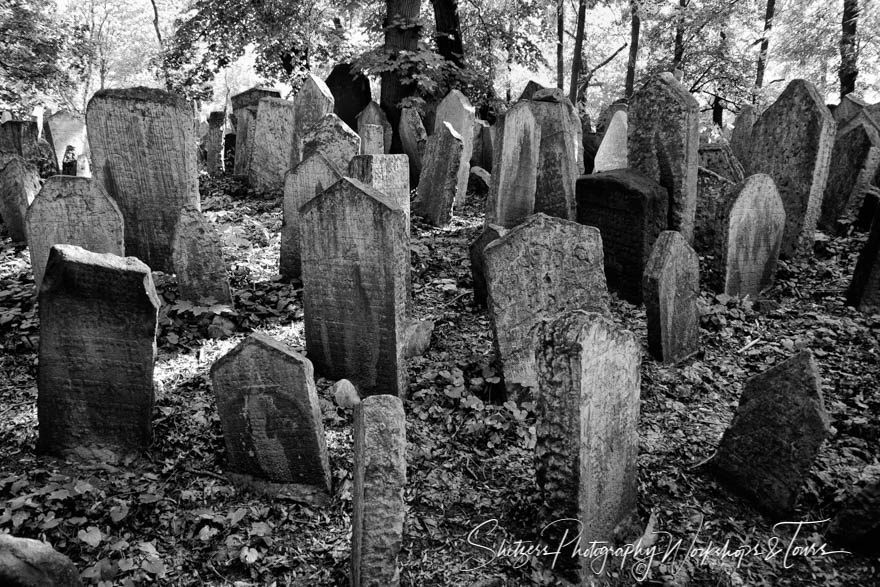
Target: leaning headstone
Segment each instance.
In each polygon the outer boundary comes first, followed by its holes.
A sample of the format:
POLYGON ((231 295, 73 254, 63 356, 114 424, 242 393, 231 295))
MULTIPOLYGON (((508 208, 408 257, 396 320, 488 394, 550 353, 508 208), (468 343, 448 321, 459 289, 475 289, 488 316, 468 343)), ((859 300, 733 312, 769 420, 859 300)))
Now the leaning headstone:
POLYGON ((625 169, 611 171, 579 178, 577 184, 577 221, 582 224, 593 226, 601 231, 604 250, 604 269, 609 289, 616 290, 621 298, 635 304, 642 303, 642 286, 643 272, 657 237, 666 228, 667 192, 662 186, 651 179, 633 170, 625 169))
POLYGON ((839 128, 853 118, 867 106, 866 102, 859 97, 853 94, 847 94, 833 111, 833 116, 839 128))
POLYGON ((628 113, 628 103, 619 100, 612 103, 601 112, 599 117, 597 120, 595 133, 600 140, 603 138, 614 116, 618 112, 628 113))
POLYGON ((522 92, 517 100, 517 102, 525 100, 531 100, 536 92, 537 92, 546 88, 539 83, 533 80, 529 80, 524 88, 522 92))
POLYGON ((441 126, 445 123, 449 123, 462 139, 462 148, 459 158, 459 163, 455 193, 455 204, 460 206, 464 203, 470 166, 470 161, 473 150, 473 130, 475 118, 475 109, 468 99, 459 90, 455 89, 447 94, 438 106, 435 114, 434 135, 442 131, 441 126))
POLYGON ((346 170, 352 158, 359 154, 361 141, 357 133, 334 114, 328 114, 304 137, 303 146, 303 160, 315 153, 319 153, 336 168, 342 171, 346 170))
POLYGON ((410 184, 413 188, 417 186, 423 163, 427 140, 427 133, 417 110, 413 107, 403 107, 401 111, 401 118, 399 124, 399 131, 403 152, 409 157, 410 184))
POLYGON ((306 78, 303 84, 293 100, 294 106, 295 129, 294 150, 291 161, 291 167, 303 159, 303 142, 308 133, 329 114, 334 112, 334 99, 329 89, 323 81, 310 73, 306 78))
POLYGON ((830 431, 830 418, 825 409, 818 370, 811 351, 803 351, 745 382, 737 411, 709 465, 717 475, 755 503, 758 508, 774 518, 784 516, 792 511, 818 451, 830 431))
POLYGON ((757 113, 754 107, 750 105, 746 105, 741 108, 737 114, 730 140, 730 148, 736 158, 744 167, 748 167, 747 158, 750 147, 753 127, 757 119, 757 113))
POLYGON ((136 258, 94 253, 73 245, 59 244, 51 248, 39 295, 40 335, 37 406, 39 426, 38 451, 45 454, 66 455, 112 463, 122 458, 135 455, 148 447, 151 440, 151 421, 154 398, 153 378, 158 313, 160 302, 153 285, 150 268, 136 258))
POLYGON ((620 110, 615 113, 595 155, 593 173, 625 168, 628 167, 627 151, 628 117, 626 110, 620 110))
POLYGON ((408 239, 405 214, 391 197, 354 179, 344 177, 300 208, 301 227, 303 296, 306 344, 309 356, 319 373, 334 379, 346 378, 356 385, 364 396, 385 393, 405 395, 407 383, 406 367, 402 357, 403 332, 405 328, 406 282, 409 276, 406 251, 408 239))
POLYGON ((360 135, 361 145, 360 154, 364 155, 385 154, 384 145, 384 130, 380 125, 370 124, 365 124, 360 126, 360 135))
POLYGON ((331 486, 331 478, 320 406, 315 386, 311 361, 279 341, 260 333, 253 333, 212 365, 210 373, 227 452, 228 474, 234 484, 274 497, 282 497, 315 505, 328 505, 331 486))
POLYGON ((60 244, 76 245, 94 253, 109 253, 120 256, 124 256, 124 238, 123 217, 116 203, 98 183, 89 178, 62 176, 49 177, 28 210, 26 218, 29 250, 36 288, 39 292, 50 249, 53 245, 60 244))
POLYGON ((517 225, 534 212, 541 129, 537 124, 527 102, 519 102, 511 108, 497 124, 493 164, 492 183, 486 207, 486 223, 509 228, 517 225))
POLYGON ((332 70, 326 80, 326 84, 334 99, 334 113, 347 125, 352 128, 357 128, 357 116, 371 101, 370 83, 367 77, 353 71, 349 63, 338 63, 332 70))
POLYGON ((674 231, 665 231, 660 234, 655 243, 644 272, 643 293, 646 311, 649 352, 657 359, 667 364, 675 364, 691 356, 699 350, 699 310, 697 304, 699 296, 699 259, 696 253, 679 233, 674 231))
POLYGON ((830 168, 827 183, 824 192, 818 226, 826 231, 836 232, 838 220, 848 225, 854 222, 862 206, 865 194, 870 187, 880 167, 880 133, 870 125, 858 124, 838 134, 835 140, 831 158, 833 164, 830 168))
POLYGON ((26 224, 26 216, 29 207, 40 190, 41 184, 37 168, 17 155, 12 155, 0 169, 0 216, 12 241, 23 242, 27 241, 26 224))
POLYGON ((342 172, 319 152, 313 152, 286 174, 283 201, 283 219, 281 231, 280 264, 280 275, 289 278, 299 278, 301 274, 301 253, 302 249, 300 208, 342 178, 342 172))
POLYGON ((40 586, 63 587, 78 587, 82 585, 77 568, 68 557, 56 551, 46 542, 27 538, 15 537, 8 534, 0 534, 0 584, 9 587, 31 587, 40 586))
POLYGON ((880 552, 880 465, 869 465, 863 471, 857 484, 839 512, 832 518, 827 534, 838 544, 842 545, 852 552, 857 552, 877 556, 880 552))
MULTIPOLYGON (((640 388, 640 345, 632 333, 621 328, 600 314, 581 311, 571 311, 543 324, 538 334, 537 355, 538 388, 535 459, 537 482, 555 526, 547 531, 573 531, 568 537, 579 536, 582 550, 591 542, 606 544, 615 542, 615 529, 629 520, 635 512, 638 493, 637 471, 640 388)), ((590 562, 585 556, 582 560, 582 576, 589 574, 585 568, 590 562)))
POLYGON ((486 307, 488 299, 485 270, 485 264, 483 254, 485 247, 505 234, 507 230, 500 226, 492 224, 487 224, 480 235, 469 245, 469 255, 474 294, 474 302, 476 306, 486 307))
POLYGON ((704 255, 714 254, 718 236, 718 214, 732 196, 735 183, 717 173, 700 166, 698 173, 698 197, 695 218, 693 247, 699 254, 704 255))
POLYGON ((76 156, 87 154, 88 146, 85 121, 82 117, 65 111, 60 111, 46 118, 46 126, 50 129, 52 144, 59 167, 61 168, 68 145, 72 147, 76 156))
POLYGON ((708 169, 724 177, 734 183, 740 183, 744 178, 744 169, 733 153, 731 147, 725 143, 713 143, 700 146, 699 151, 700 167, 708 169))
POLYGON ((404 492, 406 481, 406 422, 401 398, 384 394, 366 397, 355 408, 353 432, 354 440, 354 475, 351 563, 351 587, 381 586, 397 587, 399 583, 398 557, 402 543, 405 517, 404 492))
POLYGON ((458 182, 458 174, 463 146, 462 138, 449 123, 444 123, 443 127, 428 138, 417 195, 412 204, 412 214, 423 217, 425 221, 434 226, 445 226, 451 221, 458 182))
POLYGON ((248 181, 251 187, 261 191, 274 192, 283 189, 284 175, 296 162, 295 157, 298 153, 296 147, 296 106, 294 102, 278 98, 262 98, 259 103, 254 131, 253 148, 250 154, 251 160, 249 166, 248 181))
POLYGON ((639 171, 660 184, 668 191, 669 209, 667 228, 679 231, 688 242, 692 243, 697 194, 697 175, 699 164, 699 106, 691 94, 669 72, 652 77, 634 93, 629 107, 628 144, 628 160, 631 168, 639 171))
POLYGON ((222 244, 219 236, 214 228, 197 208, 188 205, 181 212, 172 240, 173 262, 180 298, 192 302, 198 302, 209 299, 221 304, 232 304, 232 298, 222 251, 222 244))
POLYGON ((255 87, 230 97, 234 116, 236 120, 235 133, 236 134, 234 175, 244 177, 248 176, 250 160, 250 152, 253 146, 253 133, 257 106, 260 100, 267 97, 280 98, 280 93, 274 89, 259 87, 255 87))
POLYGON ((220 111, 214 111, 209 114, 208 119, 208 131, 205 142, 207 165, 209 174, 216 176, 222 175, 224 170, 223 159, 223 130, 225 118, 224 112, 220 111))
POLYGON ((379 104, 371 100, 357 116, 357 130, 359 135, 362 135, 363 125, 380 125, 383 129, 383 153, 388 153, 391 145, 392 137, 392 128, 385 113, 382 109, 379 104))
POLYGON ((171 253, 171 238, 182 208, 190 204, 199 208, 198 171, 192 120, 192 109, 186 101, 171 93, 151 88, 106 89, 97 92, 89 102, 86 115, 94 177, 117 203, 125 220, 125 254, 139 258, 154 271, 173 272, 171 253))
POLYGON ((766 173, 774 180, 786 211, 786 225, 781 254, 788 257, 811 251, 814 238, 814 232, 821 210, 821 202, 827 181, 836 125, 816 88, 806 80, 793 80, 774 103, 761 116, 753 127, 751 146, 747 158, 747 174, 766 173))
POLYGON ((847 303, 866 313, 873 313, 880 312, 880 210, 875 212, 867 241, 859 256, 847 295, 847 303))
POLYGON ((490 314, 496 349, 501 360, 506 384, 536 387, 534 326, 564 311, 581 309, 608 313, 608 301, 602 254, 602 239, 598 230, 566 220, 541 214, 535 214, 484 248, 483 253, 490 314))

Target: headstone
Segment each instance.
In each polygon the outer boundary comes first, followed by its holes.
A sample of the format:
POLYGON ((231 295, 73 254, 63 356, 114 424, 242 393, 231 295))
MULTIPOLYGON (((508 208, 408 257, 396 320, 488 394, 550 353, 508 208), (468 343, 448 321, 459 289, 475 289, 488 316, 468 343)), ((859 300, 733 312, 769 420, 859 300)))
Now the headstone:
POLYGON ((425 221, 434 226, 445 226, 451 221, 458 181, 458 174, 463 146, 462 138, 449 123, 444 123, 442 128, 429 137, 427 144, 417 195, 412 204, 412 214, 423 217, 425 221))
POLYGON ((409 157, 410 185, 416 188, 421 173, 427 140, 427 133, 417 110, 413 107, 403 107, 401 111, 401 118, 399 124, 399 131, 403 152, 409 157))
POLYGON ((525 100, 531 100, 536 92, 537 92, 546 88, 539 83, 533 80, 529 80, 524 88, 522 92, 517 100, 517 102, 525 100))
POLYGON ((14 242, 27 242, 26 225, 25 221, 28 209, 41 188, 40 178, 37 168, 18 155, 12 155, 0 169, 0 215, 8 233, 14 242))
POLYGON ((320 406, 315 386, 311 361, 279 341, 260 333, 252 333, 237 346, 215 362, 211 369, 211 378, 227 452, 228 475, 235 484, 274 497, 279 496, 315 505, 328 505, 331 486, 331 478, 320 406))
POLYGON ((406 421, 401 399, 392 395, 382 394, 364 398, 355 408, 355 417, 353 429, 354 443, 354 477, 351 562, 351 587, 381 586, 396 587, 400 584, 397 562, 402 543, 405 517, 404 492, 406 481, 406 421))
POLYGON ((616 169, 628 168, 627 149, 627 136, 628 132, 627 111, 619 110, 614 115, 598 149, 595 154, 593 172, 594 173, 616 169))
POLYGON ((357 128, 357 116, 371 101, 370 83, 367 77, 353 71, 349 63, 338 63, 333 69, 326 80, 326 84, 334 98, 334 113, 347 125, 352 128, 357 128))
POLYGON ((86 116, 94 176, 116 202, 125 218, 125 253, 140 259, 155 271, 173 272, 171 253, 171 238, 182 208, 189 205, 199 208, 198 173, 190 105, 180 97, 161 90, 146 88, 99 90, 89 102, 86 116))
POLYGON ((406 234, 409 235, 410 219, 410 193, 408 177, 408 159, 406 155, 369 154, 357 156, 352 159, 348 167, 348 176, 371 186, 390 197, 396 202, 406 216, 406 234))
POLYGON ((733 153, 731 147, 725 143, 710 143, 712 144, 701 145, 699 151, 700 167, 705 168, 714 172, 734 183, 738 183, 744 180, 744 169, 733 153))
POLYGON ((643 293, 646 311, 649 351, 656 359, 668 364, 675 364, 691 356, 699 350, 699 310, 697 304, 699 296, 699 259, 696 253, 679 233, 674 231, 664 231, 658 236, 644 272, 643 293))
POLYGON ((330 389, 337 405, 342 408, 351 409, 360 404, 361 399, 354 385, 346 379, 342 379, 333 384, 330 389))
POLYGON ((68 557, 56 551, 46 542, 27 538, 15 537, 8 534, 0 534, 0 584, 9 587, 49 586, 54 587, 82 587, 79 572, 76 567, 68 557))
POLYGON ((232 304, 232 298, 222 251, 222 244, 219 236, 214 228, 197 208, 188 205, 181 212, 172 240, 173 262, 180 298, 192 302, 198 302, 209 299, 221 304, 232 304))
MULTIPOLYGON (((538 382, 535 463, 538 483, 556 530, 574 530, 569 536, 580 535, 580 548, 587 551, 589 542, 608 544, 615 542, 615 529, 626 522, 635 513, 638 494, 637 469, 640 390, 640 346, 631 332, 622 329, 599 313, 571 311, 543 324, 537 349, 538 382), (575 523, 577 528, 565 526, 566 518, 575 523)), ((590 558, 584 557, 581 561, 583 578, 592 575, 586 569, 590 558)))
POLYGON ((39 292, 50 249, 53 245, 60 244, 76 245, 94 253, 107 253, 124 256, 124 236, 123 217, 116 203, 98 183, 89 178, 62 176, 49 177, 28 210, 26 219, 29 250, 36 288, 39 292))
POLYGON ((39 139, 39 128, 36 122, 28 120, 11 120, 0 124, 0 151, 13 153, 23 157, 29 161, 33 158, 37 143, 39 139))
POLYGON ((391 145, 392 137, 392 128, 385 113, 376 101, 370 101, 357 116, 357 126, 358 134, 363 136, 362 127, 366 125, 380 125, 383 129, 383 141, 384 153, 388 153, 391 145))
POLYGON ((719 230, 718 221, 718 215, 733 195, 733 190, 735 183, 713 171, 700 166, 698 173, 698 196, 695 217, 693 247, 700 255, 710 255, 715 253, 719 230))
POLYGON ((661 232, 666 229, 667 193, 662 186, 651 179, 633 170, 622 169, 579 178, 577 184, 577 221, 582 224, 593 226, 600 230, 604 249, 604 269, 609 289, 616 290, 621 298, 635 304, 642 303, 642 285, 643 273, 655 241, 661 232))
POLYGON ((781 252, 783 256, 792 257, 796 254, 811 252, 816 224, 821 210, 821 202, 827 181, 836 125, 815 87, 805 80, 793 80, 774 103, 761 116, 753 127, 751 146, 747 159, 747 174, 766 173, 773 178, 785 207, 786 225, 781 252))
POLYGON ((205 145, 207 168, 210 175, 215 176, 222 175, 224 170, 223 157, 223 133, 225 118, 224 112, 220 111, 214 111, 209 114, 208 119, 208 130, 205 139, 205 145))
POLYGON ((301 161, 303 157, 304 140, 311 130, 322 121, 325 116, 334 112, 334 98, 323 80, 309 73, 299 91, 293 100, 295 113, 295 127, 294 150, 291 162, 291 167, 301 161))
POLYGON ((833 116, 839 128, 854 117, 867 106, 866 102, 858 96, 851 94, 847 94, 843 98, 838 106, 834 109, 833 116))
POLYGON ((345 177, 300 208, 301 226, 303 298, 305 318, 305 335, 308 354, 319 373, 334 379, 346 378, 353 382, 364 396, 385 393, 404 396, 407 384, 406 368, 402 356, 403 331, 405 327, 406 283, 408 278, 406 220, 404 213, 391 197, 356 180, 345 177))
POLYGON ((875 313, 880 312, 880 209, 874 215, 868 238, 858 258, 851 283, 847 295, 847 303, 866 313, 875 313))
POLYGON ((317 152, 335 167, 342 171, 346 170, 352 158, 359 154, 361 141, 357 133, 334 114, 328 114, 304 137, 303 146, 303 160, 317 152))
POLYGON ((668 192, 669 215, 666 228, 679 231, 688 242, 692 243, 697 194, 697 175, 699 164, 699 107, 697 102, 670 72, 651 77, 633 94, 629 108, 628 143, 628 160, 631 168, 640 172, 662 185, 668 192))
POLYGON ((469 255, 474 294, 474 304, 481 307, 487 307, 488 298, 486 280, 484 259, 483 254, 485 247, 505 234, 507 230, 499 225, 487 224, 483 229, 482 233, 469 245, 469 255))
POLYGON ((862 123, 840 132, 835 139, 827 183, 822 201, 820 218, 818 224, 820 228, 832 233, 836 231, 838 220, 848 225, 854 222, 862 206, 865 194, 872 183, 880 167, 880 134, 873 126, 862 123))
POLYGON ((818 370, 811 351, 803 351, 745 382, 737 411, 722 438, 717 451, 709 463, 716 474, 754 502, 757 507, 774 518, 782 517, 792 511, 815 458, 830 429, 830 418, 825 409, 818 370))
POLYGON ((838 544, 843 545, 850 551, 876 556, 880 553, 880 465, 869 465, 863 470, 857 485, 853 488, 853 492, 844 503, 840 511, 832 518, 827 534, 838 544))
POLYGON ((87 154, 88 146, 85 121, 82 117, 65 111, 60 111, 46 118, 46 125, 49 129, 55 154, 59 166, 61 168, 68 145, 72 147, 76 156, 87 154))
POLYGON ((360 154, 364 155, 385 154, 384 145, 384 130, 380 125, 370 124, 366 124, 360 126, 360 137, 361 145, 360 154))
POLYGON ((302 249, 300 208, 342 178, 342 172, 319 152, 313 152, 286 174, 283 203, 283 221, 281 230, 280 271, 281 275, 288 278, 299 278, 301 274, 301 253, 302 249))
POLYGON ((296 106, 294 102, 278 98, 262 98, 259 103, 254 131, 253 148, 250 154, 251 160, 249 165, 248 182, 255 189, 268 192, 280 191, 283 189, 284 175, 295 164, 298 153, 295 145, 297 141, 296 130, 296 106))
POLYGON ((514 227, 534 212, 541 131, 527 102, 520 102, 512 106, 497 125, 494 154, 492 182, 486 210, 486 224, 495 224, 507 228, 514 227))
POLYGON ((37 406, 39 426, 38 451, 45 454, 68 455, 108 463, 137 454, 149 446, 151 439, 151 419, 154 400, 153 373, 156 349, 157 318, 160 302, 153 285, 150 268, 136 258, 90 252, 73 245, 53 245, 50 251, 39 295, 40 335, 37 406))
POLYGON ((488 194, 491 187, 491 174, 483 168, 475 166, 471 168, 468 181, 468 192, 472 193, 481 198, 485 198, 488 194))
POLYGON ((736 158, 744 167, 748 166, 747 160, 752 138, 752 130, 757 118, 757 113, 754 107, 750 105, 745 105, 739 111, 735 119, 734 126, 730 140, 730 148, 736 158))
POLYGON ((497 353, 502 362, 506 384, 536 387, 534 328, 539 323, 565 311, 582 309, 608 313, 608 299, 604 272, 602 266, 602 238, 597 229, 543 214, 536 214, 485 247, 483 251, 490 315, 497 353))
POLYGON ((612 103, 601 112, 596 124, 595 134, 597 135, 600 140, 603 138, 614 116, 618 112, 628 113, 628 104, 621 101, 616 101, 612 103))
POLYGON ((459 164, 455 192, 455 204, 460 206, 464 204, 470 167, 470 161, 473 150, 473 130, 475 119, 475 110, 468 99, 458 89, 453 89, 444 98, 437 107, 434 126, 434 135, 442 131, 441 126, 445 123, 449 123, 462 139, 462 149, 458 159, 459 164))
POLYGON ((231 103, 234 115, 236 119, 235 134, 236 134, 234 176, 247 177, 249 173, 250 153, 253 146, 253 133, 256 115, 256 110, 260 99, 265 97, 280 98, 280 92, 269 88, 255 87, 231 97, 231 103))
POLYGON ((473 138, 473 144, 470 163, 471 167, 477 166, 491 171, 492 157, 492 147, 490 126, 487 121, 479 119, 475 119, 474 123, 473 138))

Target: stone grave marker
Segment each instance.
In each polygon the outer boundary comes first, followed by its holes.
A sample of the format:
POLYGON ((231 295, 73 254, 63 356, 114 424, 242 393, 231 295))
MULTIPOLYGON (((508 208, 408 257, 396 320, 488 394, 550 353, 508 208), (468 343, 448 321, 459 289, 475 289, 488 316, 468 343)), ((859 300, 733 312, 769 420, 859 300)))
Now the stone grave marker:
POLYGON ((223 111, 214 111, 209 114, 208 119, 208 132, 206 138, 205 145, 208 173, 214 176, 218 176, 222 175, 224 170, 223 157, 223 134, 225 115, 223 111))
POLYGON ((695 220, 693 248, 702 255, 715 254, 719 228, 718 224, 718 215, 720 211, 732 197, 735 183, 717 173, 700 166, 698 173, 698 196, 695 220))
POLYGON ((875 313, 880 312, 880 210, 876 210, 870 228, 868 239, 858 258, 851 283, 847 295, 847 303, 866 313, 875 313))
POLYGON ((853 118, 867 106, 866 102, 860 97, 850 93, 843 97, 843 98, 833 112, 833 116, 839 128, 853 118))
POLYGON ((412 204, 412 214, 423 217, 426 222, 435 226, 445 226, 451 221, 458 181, 458 174, 463 146, 462 138, 449 123, 444 123, 442 128, 429 137, 427 144, 417 195, 412 204))
POLYGON ((181 298, 193 302, 211 299, 220 304, 232 304, 232 298, 222 251, 222 242, 214 227, 207 220, 199 209, 188 205, 181 212, 172 240, 173 262, 178 284, 178 290, 181 298))
POLYGON ((360 137, 361 145, 360 154, 364 155, 385 154, 384 145, 384 130, 380 125, 372 124, 365 124, 360 126, 360 137))
POLYGON ((616 169, 628 168, 627 149, 627 135, 628 131, 627 112, 619 109, 614 115, 595 155, 593 173, 601 172, 616 169))
POLYGON ((744 168, 748 165, 747 160, 748 154, 750 147, 753 127, 757 119, 757 113, 753 105, 745 105, 739 111, 735 119, 734 126, 729 143, 732 152, 738 161, 742 164, 744 168))
POLYGON ((530 100, 533 98, 534 94, 541 90, 546 89, 543 85, 533 80, 529 80, 524 88, 517 101, 530 100))
POLYGON ((541 129, 537 124, 527 102, 519 102, 509 109, 497 126, 495 141, 492 181, 486 209, 486 223, 512 228, 534 212, 541 129))
POLYGON ((605 108, 600 114, 597 120, 595 134, 598 135, 598 139, 601 140, 604 136, 614 116, 618 112, 623 112, 628 114, 628 104, 624 101, 617 100, 605 108))
POLYGON ((475 121, 475 110, 468 99, 458 89, 452 89, 438 105, 435 115, 434 134, 441 132, 441 126, 445 123, 449 124, 462 139, 462 148, 458 160, 459 164, 455 192, 455 204, 460 206, 464 203, 470 167, 470 161, 473 150, 473 129, 475 121))
POLYGON ((383 153, 388 153, 392 142, 392 128, 385 113, 382 109, 379 104, 371 100, 357 116, 357 130, 359 135, 363 137, 363 126, 371 124, 383 127, 383 153))
POLYGON ((485 264, 483 254, 485 247, 505 234, 507 230, 500 226, 492 224, 487 224, 480 235, 469 245, 469 254, 474 294, 474 304, 481 307, 487 307, 488 298, 485 271, 485 264))
POLYGON ((317 151, 323 156, 336 168, 343 171, 347 168, 352 158, 359 154, 361 141, 357 133, 334 114, 329 114, 324 117, 319 124, 315 125, 309 133, 305 136, 303 144, 303 159, 307 158, 317 151))
POLYGON ((744 178, 744 168, 736 158, 730 146, 725 143, 712 143, 699 146, 700 167, 708 169, 712 171, 734 183, 740 183, 744 178))
POLYGON ((410 185, 416 188, 423 165, 423 160, 426 148, 427 138, 427 133, 417 110, 413 107, 403 107, 401 111, 401 118, 399 124, 399 133, 403 151, 409 157, 410 185))
POLYGON ((250 153, 253 147, 253 133, 257 108, 260 99, 268 97, 275 98, 280 98, 280 92, 270 88, 254 87, 231 97, 231 103, 234 116, 236 120, 235 129, 236 140, 235 145, 235 159, 233 172, 235 176, 247 177, 249 173, 250 153))
POLYGON ((39 295, 40 333, 37 412, 39 425, 38 452, 110 463, 137 454, 149 446, 151 439, 151 419, 154 400, 153 377, 159 300, 154 287, 149 267, 136 258, 90 252, 73 245, 59 244, 51 248, 39 295))
POLYGON ((227 452, 229 478, 237 485, 274 497, 278 496, 320 506, 329 504, 331 481, 324 428, 310 360, 280 342, 262 333, 252 333, 237 346, 215 362, 211 369, 211 378, 227 452))
POLYGON ((64 161, 65 154, 68 146, 72 146, 76 156, 88 154, 88 145, 85 122, 82 117, 65 111, 60 111, 48 117, 45 124, 49 131, 58 166, 61 167, 64 161))
POLYGON ((406 218, 406 234, 409 235, 410 219, 410 193, 408 177, 408 157, 404 155, 371 154, 355 156, 350 162, 348 168, 348 176, 369 185, 391 197, 398 205, 404 213, 406 218))
POLYGON ((37 168, 18 155, 11 155, 4 163, 0 162, 1 167, 0 172, 0 215, 8 233, 14 242, 27 242, 26 221, 27 210, 42 187, 37 168))
POLYGON ((351 65, 347 63, 338 63, 332 70, 326 80, 326 84, 334 99, 334 107, 333 112, 347 125, 352 128, 357 128, 357 116, 371 101, 370 83, 367 77, 352 70, 351 65))
POLYGON ((321 122, 326 115, 334 113, 334 98, 324 81, 310 73, 306 78, 303 84, 293 100, 295 113, 295 127, 294 152, 292 157, 291 166, 300 162, 303 157, 304 139, 315 126, 321 122))
POLYGON ((865 194, 880 169, 880 133, 871 125, 860 123, 838 133, 833 147, 828 179, 824 192, 818 226, 824 230, 832 233, 836 232, 838 220, 850 225, 855 220, 862 206, 865 194))
POLYGON ((291 167, 298 162, 297 135, 296 103, 278 98, 262 98, 259 103, 254 131, 253 147, 249 166, 248 183, 255 189, 262 191, 279 191, 283 190, 284 176, 291 167))

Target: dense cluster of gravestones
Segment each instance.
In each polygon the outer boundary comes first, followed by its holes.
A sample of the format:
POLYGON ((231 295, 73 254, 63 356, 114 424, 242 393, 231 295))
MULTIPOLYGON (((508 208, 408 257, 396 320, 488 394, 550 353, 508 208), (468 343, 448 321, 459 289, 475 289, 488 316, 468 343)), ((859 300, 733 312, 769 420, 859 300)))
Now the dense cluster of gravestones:
MULTIPOLYGON (((231 171, 255 188, 284 194, 279 272, 302 280, 307 358, 268 336, 253 333, 212 366, 211 377, 226 444, 230 478, 237 486, 324 506, 333 491, 313 369, 330 379, 348 380, 345 404, 354 407, 355 484, 351 568, 353 584, 396 584, 404 512, 406 358, 423 351, 433 325, 411 319, 410 216, 443 228, 464 202, 469 176, 489 177, 484 231, 469 247, 476 304, 486 305, 506 385, 532 389, 537 398, 536 482, 551 512, 580 521, 590 540, 612 540, 615 529, 635 512, 641 342, 610 313, 609 292, 646 308, 648 350, 656 360, 675 365, 699 350, 700 255, 713 264, 711 287, 730 295, 758 297, 772 284, 778 256, 809 255, 816 224, 830 230, 876 216, 880 160, 877 121, 869 106, 848 98, 832 114, 809 83, 798 79, 762 114, 744 107, 729 143, 700 144, 697 103, 670 73, 647 79, 628 103, 613 103, 594 130, 560 91, 533 85, 492 125, 478 119, 466 96, 454 89, 437 106, 430 134, 416 109, 403 108, 397 130, 404 154, 390 154, 393 127, 362 79, 339 65, 326 82, 310 75, 291 101, 270 89, 254 88, 232 97, 234 142, 224 136, 225 115, 212 112, 203 141, 207 173, 231 171)), ((87 156, 70 174, 39 178, 39 139, 24 143, 26 123, 9 128, 11 150, 0 173, 1 215, 11 236, 29 246, 39 299, 41 329, 38 380, 39 451, 111 462, 140 452, 150 444, 158 302, 151 271, 175 272, 183 299, 233 303, 218 236, 200 211, 196 127, 189 103, 160 89, 100 90, 89 103, 85 122, 57 115, 46 126, 65 146, 51 154, 57 170, 69 146, 87 156)), ((807 351, 746 382, 740 406, 710 466, 767 512, 785 512, 794 506, 805 475, 829 429, 816 367, 807 351)), ((880 308, 880 220, 875 220, 851 284, 850 302, 866 312, 880 308)))

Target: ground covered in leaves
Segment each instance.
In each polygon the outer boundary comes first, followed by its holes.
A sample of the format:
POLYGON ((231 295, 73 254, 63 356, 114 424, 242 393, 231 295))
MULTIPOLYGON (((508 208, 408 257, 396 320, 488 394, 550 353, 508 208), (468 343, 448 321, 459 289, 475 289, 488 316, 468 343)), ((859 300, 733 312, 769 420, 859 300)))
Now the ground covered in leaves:
MULTIPOLYGON (((202 179, 203 211, 223 236, 236 307, 178 301, 174 277, 154 273, 161 298, 153 446, 142 459, 117 466, 85 466, 37 455, 36 377, 39 324, 28 252, 4 239, 0 257, 0 532, 43 539, 72 558, 90 584, 347 585, 352 510, 352 414, 336 406, 327 388, 334 382, 318 379, 334 484, 332 504, 323 510, 235 491, 224 475, 226 457, 208 371, 211 364, 253 330, 264 332, 304 351, 301 286, 278 279, 280 201, 259 197, 231 180, 202 179)), ((880 585, 880 561, 848 554, 797 556, 787 546, 821 545, 825 523, 779 529, 701 470, 735 411, 743 381, 806 347, 814 351, 824 383, 823 391, 834 429, 811 472, 793 521, 822 521, 836 513, 864 467, 880 458, 880 316, 863 316, 844 304, 844 294, 865 235, 820 240, 813 259, 800 264, 782 263, 776 284, 764 300, 737 300, 702 291, 702 352, 677 367, 660 366, 643 351, 639 460, 639 515, 659 553, 652 562, 609 558, 598 583, 676 585, 880 585), (779 538, 776 553, 702 557, 699 548, 770 544, 779 538)), ((483 224, 476 196, 445 230, 413 224, 414 315, 437 323, 429 352, 410 361, 411 386, 406 400, 408 448, 407 516, 400 565, 404 585, 564 585, 564 579, 551 568, 552 557, 529 555, 513 548, 496 556, 498 545, 537 540, 545 520, 534 479, 535 403, 526 393, 506 394, 495 360, 488 315, 473 305, 467 246, 483 224), (468 540, 469 532, 486 521, 481 531, 468 540)), ((645 341, 644 310, 617 300, 612 304, 617 320, 645 341)))

